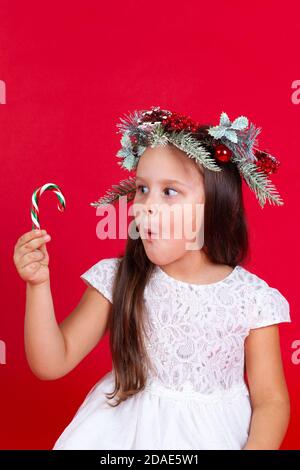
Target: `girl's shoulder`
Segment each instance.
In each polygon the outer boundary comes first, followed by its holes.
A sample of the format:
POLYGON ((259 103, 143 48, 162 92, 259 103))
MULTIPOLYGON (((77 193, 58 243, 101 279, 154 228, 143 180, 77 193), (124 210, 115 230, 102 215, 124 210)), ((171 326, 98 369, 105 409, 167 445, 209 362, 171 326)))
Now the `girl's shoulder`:
POLYGON ((251 324, 250 327, 255 328, 272 324, 284 322, 291 322, 290 311, 290 305, 287 299, 278 288, 271 285, 261 277, 248 269, 240 266, 237 278, 245 288, 249 302, 249 308, 251 324))
POLYGON ((113 289, 113 284, 116 272, 120 261, 123 257, 113 257, 109 258, 103 258, 99 260, 85 271, 80 277, 87 285, 95 288, 101 293, 112 303, 113 289))
POLYGON ((279 290, 275 287, 271 285, 264 279, 254 272, 238 264, 238 272, 235 280, 241 281, 243 284, 247 285, 254 294, 262 293, 262 294, 266 293, 266 294, 272 291, 276 290, 282 295, 279 290))

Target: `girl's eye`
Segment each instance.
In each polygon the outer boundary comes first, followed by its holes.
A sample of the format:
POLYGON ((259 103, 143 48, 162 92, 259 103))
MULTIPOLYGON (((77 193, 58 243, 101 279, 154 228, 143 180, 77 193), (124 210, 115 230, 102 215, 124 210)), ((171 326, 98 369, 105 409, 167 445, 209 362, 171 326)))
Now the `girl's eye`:
POLYGON ((176 194, 175 195, 179 193, 175 190, 171 188, 166 188, 166 190, 174 191, 176 194))
MULTIPOLYGON (((176 193, 174 194, 170 193, 172 194, 168 194, 172 196, 173 196, 179 193, 174 189, 172 188, 165 188, 165 191, 172 191, 176 193)), ((145 186, 143 185, 138 185, 136 189, 138 191, 142 191, 140 192, 144 193, 141 189, 141 188, 145 188, 145 186)))
POLYGON ((138 192, 140 189, 141 188, 146 187, 142 185, 138 185, 136 189, 137 189, 138 192))

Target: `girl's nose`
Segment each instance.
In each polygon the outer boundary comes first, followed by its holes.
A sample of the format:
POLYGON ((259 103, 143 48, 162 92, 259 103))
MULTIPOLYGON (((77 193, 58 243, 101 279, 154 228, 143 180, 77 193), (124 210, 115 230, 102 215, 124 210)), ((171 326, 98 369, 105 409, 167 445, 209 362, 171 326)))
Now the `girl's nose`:
POLYGON ((158 209, 157 204, 146 204, 146 212, 152 215, 155 215, 156 214, 158 209))
POLYGON ((159 205, 158 196, 152 193, 153 194, 148 193, 150 194, 147 194, 144 201, 143 202, 145 213, 153 215, 157 213, 159 205))

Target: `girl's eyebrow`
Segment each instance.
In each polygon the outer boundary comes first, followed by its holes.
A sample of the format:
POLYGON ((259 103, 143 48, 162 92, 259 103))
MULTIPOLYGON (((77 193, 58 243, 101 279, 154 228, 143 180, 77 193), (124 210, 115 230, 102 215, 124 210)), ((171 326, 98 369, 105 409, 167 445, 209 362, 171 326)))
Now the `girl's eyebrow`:
MULTIPOLYGON (((174 179, 162 179, 157 181, 159 182, 157 183, 167 184, 171 183, 172 185, 173 183, 178 184, 186 187, 190 187, 188 185, 178 180, 174 179)), ((142 180, 147 181, 147 179, 141 176, 136 176, 136 181, 138 180, 142 180)))

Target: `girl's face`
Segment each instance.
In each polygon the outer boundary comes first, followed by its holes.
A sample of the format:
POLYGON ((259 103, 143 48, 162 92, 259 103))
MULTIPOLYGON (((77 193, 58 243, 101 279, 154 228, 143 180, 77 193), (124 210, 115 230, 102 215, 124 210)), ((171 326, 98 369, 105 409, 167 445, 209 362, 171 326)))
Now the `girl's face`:
POLYGON ((204 197, 204 190, 203 169, 192 159, 187 157, 185 153, 173 145, 148 147, 139 159, 136 174, 136 192, 133 204, 133 213, 147 256, 153 263, 162 265, 167 264, 181 257, 190 249, 201 249, 203 243, 202 235, 197 239, 196 233, 203 233, 204 197), (148 229, 152 232, 149 236, 148 229))

